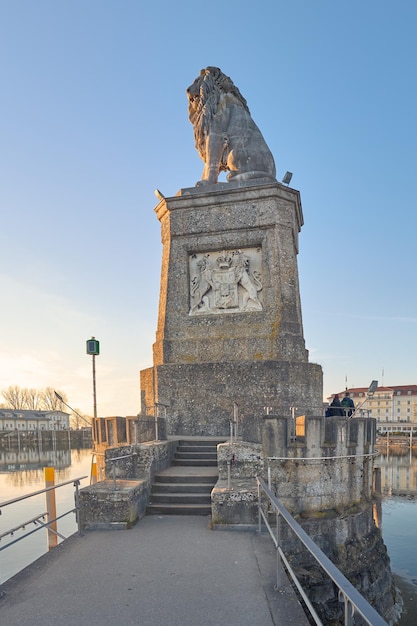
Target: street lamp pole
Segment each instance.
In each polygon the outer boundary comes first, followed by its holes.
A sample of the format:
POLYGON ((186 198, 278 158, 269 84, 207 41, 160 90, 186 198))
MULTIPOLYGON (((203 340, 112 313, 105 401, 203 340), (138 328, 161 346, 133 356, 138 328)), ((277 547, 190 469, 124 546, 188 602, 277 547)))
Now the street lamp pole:
POLYGON ((97 418, 97 410, 96 387, 96 380, 95 359, 96 355, 100 355, 100 350, 99 341, 93 337, 86 342, 86 353, 92 355, 92 364, 93 386, 93 412, 94 418, 97 418))

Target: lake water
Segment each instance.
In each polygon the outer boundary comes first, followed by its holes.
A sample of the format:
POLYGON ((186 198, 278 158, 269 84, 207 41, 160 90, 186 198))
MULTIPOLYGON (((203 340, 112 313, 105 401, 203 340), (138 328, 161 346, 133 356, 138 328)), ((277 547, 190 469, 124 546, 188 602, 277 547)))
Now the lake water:
MULTIPOLYGON (((391 561, 392 570, 398 578, 405 603, 405 610, 398 626, 416 626, 417 620, 417 450, 411 451, 407 448, 386 450, 381 448, 377 463, 381 470, 382 494, 382 533, 391 561)), ((0 503, 45 487, 43 466, 55 465, 55 484, 85 476, 89 477, 81 481, 81 488, 89 484, 92 457, 91 450, 27 450, 19 452, 0 449, 0 503)), ((47 551, 47 532, 42 529, 7 549, 0 551, 0 584, 15 574, 47 551)), ((0 517, 0 534, 46 511, 45 493, 14 505, 3 508, 0 517)), ((57 516, 74 507, 74 488, 72 484, 56 490, 57 516)), ((77 531, 74 513, 58 521, 58 531, 67 537, 77 531)), ((17 530, 13 537, 2 538, 0 548, 34 527, 31 523, 26 530, 17 530)))
POLYGON ((398 584, 401 590, 405 606, 398 626, 416 626, 417 622, 417 449, 411 450, 407 447, 387 449, 381 445, 377 464, 381 469, 382 493, 383 497, 382 508, 382 522, 381 526, 383 538, 391 561, 391 568, 397 579, 398 584))
MULTIPOLYGON (((89 476, 81 481, 81 488, 89 485, 92 454, 90 449, 40 450, 36 448, 29 448, 18 450, 0 448, 0 502, 5 502, 26 494, 45 488, 44 466, 55 466, 55 485, 84 476, 89 476)), ((11 546, 0 551, 0 584, 15 574, 48 551, 46 529, 41 529, 11 546)), ((46 502, 45 493, 2 508, 0 519, 0 535, 46 511, 46 502)), ((56 490, 56 507, 58 516, 74 508, 74 488, 72 483, 56 490)), ((78 531, 74 512, 58 521, 58 532, 67 537, 78 531)), ((35 524, 29 523, 24 530, 17 530, 12 537, 9 535, 1 539, 0 544, 1 548, 35 528, 35 524)))

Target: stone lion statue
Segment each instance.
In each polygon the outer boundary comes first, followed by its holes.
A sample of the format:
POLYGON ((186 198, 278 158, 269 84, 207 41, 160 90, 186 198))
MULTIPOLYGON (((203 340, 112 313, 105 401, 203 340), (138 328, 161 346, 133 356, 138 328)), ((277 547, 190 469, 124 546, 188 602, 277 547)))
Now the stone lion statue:
POLYGON ((189 119, 194 128, 195 145, 204 163, 202 179, 197 185, 217 183, 220 171, 228 171, 227 180, 244 180, 267 177, 275 180, 276 173, 274 159, 259 129, 251 117, 246 101, 232 81, 218 67, 208 67, 202 70, 191 86, 187 90, 189 119))

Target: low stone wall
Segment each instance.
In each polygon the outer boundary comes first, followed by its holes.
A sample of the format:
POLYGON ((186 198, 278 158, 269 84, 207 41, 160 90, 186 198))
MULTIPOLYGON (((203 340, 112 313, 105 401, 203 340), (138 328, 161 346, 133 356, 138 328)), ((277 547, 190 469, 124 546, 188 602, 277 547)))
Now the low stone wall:
POLYGON ((154 475, 170 466, 172 462, 178 442, 177 440, 166 440, 164 441, 154 441, 145 443, 129 445, 112 448, 108 448, 105 452, 105 476, 109 479, 113 478, 130 480, 135 479, 147 479, 152 480, 154 475))
POLYGON ((171 465, 178 442, 177 440, 157 441, 133 445, 105 449, 105 479, 80 490, 80 516, 82 529, 117 528, 128 528, 144 515, 148 504, 151 485, 154 475, 171 465))
POLYGON ((86 530, 107 529, 128 529, 145 514, 146 508, 148 502, 150 485, 148 480, 140 481, 121 480, 115 481, 105 480, 80 490, 79 496, 80 506, 80 517, 81 527, 86 530))
POLYGON ((264 462, 262 452, 262 445, 247 442, 237 441, 217 445, 219 478, 212 492, 212 523, 213 527, 243 528, 249 526, 255 526, 258 522, 257 501, 257 486, 255 476, 263 473, 264 462))

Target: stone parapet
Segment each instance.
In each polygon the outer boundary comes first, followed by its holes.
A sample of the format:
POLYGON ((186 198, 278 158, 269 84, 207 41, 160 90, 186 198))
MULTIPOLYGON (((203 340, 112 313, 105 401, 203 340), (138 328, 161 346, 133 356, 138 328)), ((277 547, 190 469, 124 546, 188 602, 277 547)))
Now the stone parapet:
POLYGON ((304 417, 303 436, 290 419, 267 415, 264 419, 263 447, 265 462, 273 489, 279 499, 292 514, 310 515, 316 512, 332 511, 342 511, 360 502, 369 501, 372 497, 372 483, 374 448, 376 433, 376 423, 374 419, 364 418, 356 418, 348 420, 344 418, 304 417))
POLYGON ((110 448, 105 451, 105 474, 107 479, 113 478, 126 480, 143 479, 147 479, 152 480, 154 475, 170 466, 172 462, 178 442, 175 440, 155 441, 133 445, 110 448))

